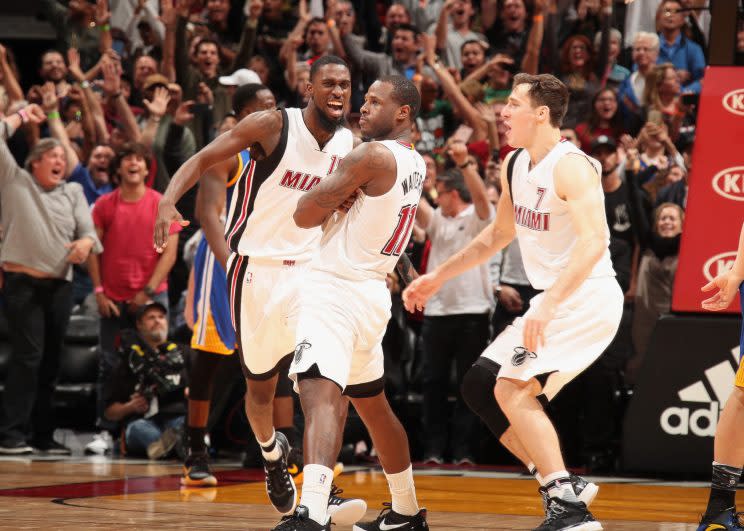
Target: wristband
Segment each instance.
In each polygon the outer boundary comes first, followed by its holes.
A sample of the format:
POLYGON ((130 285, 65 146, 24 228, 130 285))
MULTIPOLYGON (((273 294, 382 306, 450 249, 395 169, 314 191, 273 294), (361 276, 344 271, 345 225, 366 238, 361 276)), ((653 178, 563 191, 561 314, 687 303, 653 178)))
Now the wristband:
POLYGON ((156 294, 156 292, 150 287, 146 285, 142 290, 145 294, 146 295, 151 298, 155 296, 156 294))
POLYGON ((104 293, 104 289, 103 286, 98 286, 94 288, 94 293, 96 294, 100 294, 104 293))
POLYGON ((417 73, 412 76, 412 81, 415 82, 420 82, 424 79, 423 78, 422 74, 419 74, 417 73))
POLYGON ((541 14, 537 15, 534 15, 533 17, 533 21, 536 22, 541 22, 544 20, 544 16, 541 14))
POLYGON ((90 83, 88 80, 84 80, 79 84, 82 89, 86 89, 90 88, 90 83))
POLYGON ((461 169, 465 169, 471 165, 472 163, 472 161, 468 160, 466 162, 461 165, 458 165, 458 168, 461 169))
POLYGON ((326 23, 328 28, 333 28, 336 26, 336 22, 334 18, 333 20, 332 18, 328 20, 327 21, 326 23))
POLYGON ((29 121, 29 117, 27 112, 26 112, 24 108, 18 110, 16 114, 18 114, 21 119, 23 124, 27 123, 29 121))
POLYGON ((98 29, 103 32, 111 31, 110 30, 111 28, 109 24, 105 24, 98 26, 98 29))
POLYGON ((55 119, 59 119, 62 117, 61 116, 58 110, 55 110, 48 113, 47 114, 47 119, 50 120, 55 119))

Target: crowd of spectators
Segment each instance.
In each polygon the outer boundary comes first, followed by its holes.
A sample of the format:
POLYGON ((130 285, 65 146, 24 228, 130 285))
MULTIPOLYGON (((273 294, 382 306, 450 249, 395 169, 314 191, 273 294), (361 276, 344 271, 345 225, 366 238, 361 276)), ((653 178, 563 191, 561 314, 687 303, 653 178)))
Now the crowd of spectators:
MULTIPOLYGON (((462 247, 493 219, 500 190, 500 166, 511 147, 506 144, 500 115, 516 72, 553 73, 569 87, 571 98, 561 134, 601 162, 613 262, 626 297, 626 315, 616 341, 585 376, 592 388, 633 386, 657 317, 668 310, 685 207, 697 108, 706 62, 711 20, 704 0, 647 0, 628 3, 605 0, 73 0, 42 0, 44 14, 57 36, 40 57, 30 58, 18 47, 0 46, 0 185, 3 279, 2 296, 11 326, 12 353, 0 417, 0 447, 19 450, 34 442, 38 448, 66 450, 53 440, 49 406, 61 343, 70 313, 91 296, 100 315, 99 427, 114 431, 119 421, 143 412, 144 405, 120 385, 112 392, 111 382, 121 359, 121 330, 138 326, 138 308, 152 300, 171 310, 170 323, 179 324, 176 310, 186 290, 189 266, 183 251, 196 232, 195 192, 186 195, 177 207, 192 224, 172 233, 165 255, 156 255, 151 244, 156 203, 177 168, 221 132, 236 124, 232 100, 238 87, 247 86, 284 106, 305 106, 311 63, 327 53, 345 58, 352 72, 353 93, 348 125, 355 133, 364 91, 379 76, 398 73, 412 79, 423 97, 414 132, 415 144, 428 163, 425 190, 409 250, 419 272, 435 266, 462 247), (17 64, 37 60, 39 76, 20 80, 17 64)), ((385 352, 396 360, 388 391, 396 397, 422 396, 419 424, 406 426, 422 433, 419 459, 438 464, 447 460, 467 464, 491 459, 475 443, 483 429, 459 399, 458 381, 491 338, 526 310, 535 291, 526 279, 516 241, 490 263, 449 282, 421 315, 399 315, 390 326, 406 329, 407 353, 385 352)), ((576 452, 585 464, 610 463, 619 433, 611 425, 580 440, 576 452)), ((597 399, 575 403, 571 414, 600 425, 615 407, 612 394, 599 392, 597 399)), ((394 277, 389 284, 395 296, 400 288, 394 277)))

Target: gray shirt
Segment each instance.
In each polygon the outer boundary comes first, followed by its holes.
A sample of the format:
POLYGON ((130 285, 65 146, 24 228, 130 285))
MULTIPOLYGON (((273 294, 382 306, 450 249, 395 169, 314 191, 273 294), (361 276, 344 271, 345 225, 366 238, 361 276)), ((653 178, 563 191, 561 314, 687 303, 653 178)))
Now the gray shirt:
POLYGON ((42 188, 33 176, 17 165, 5 141, 13 132, 4 122, 0 124, 0 223, 3 227, 4 237, 0 257, 0 262, 11 262, 47 273, 57 278, 72 279, 72 264, 66 262, 69 252, 65 245, 75 240, 87 237, 94 241, 92 252, 101 253, 102 246, 97 236, 88 205, 81 186, 77 183, 63 182, 53 189, 48 191, 42 188))
POLYGON ((513 285, 527 286, 530 285, 525 272, 518 241, 516 237, 508 246, 494 256, 490 263, 490 267, 493 285, 496 286, 502 283, 513 285))

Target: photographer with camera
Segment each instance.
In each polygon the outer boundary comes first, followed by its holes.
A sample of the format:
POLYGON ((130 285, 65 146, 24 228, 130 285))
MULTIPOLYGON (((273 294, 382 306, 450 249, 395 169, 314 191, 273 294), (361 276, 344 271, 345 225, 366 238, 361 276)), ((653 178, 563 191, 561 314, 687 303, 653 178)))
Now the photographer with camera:
POLYGON ((185 390, 187 383, 187 373, 184 352, 180 346, 168 340, 168 322, 166 307, 158 302, 150 302, 137 309, 136 331, 123 331, 120 352, 121 361, 106 386, 105 405, 105 418, 115 422, 125 421, 125 427, 123 432, 125 453, 131 456, 146 456, 153 460, 166 457, 173 449, 181 438, 186 412, 185 390))

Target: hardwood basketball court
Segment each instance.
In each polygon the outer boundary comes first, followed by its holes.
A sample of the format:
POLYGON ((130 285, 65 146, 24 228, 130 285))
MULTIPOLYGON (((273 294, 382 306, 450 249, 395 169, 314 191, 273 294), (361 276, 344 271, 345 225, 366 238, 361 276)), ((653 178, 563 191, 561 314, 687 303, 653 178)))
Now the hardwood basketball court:
MULTIPOLYGON (((0 458, 0 529, 235 529, 267 530, 279 521, 279 515, 267 504, 262 471, 241 469, 238 463, 218 462, 215 468, 220 486, 206 489, 182 489, 179 484, 180 464, 174 461, 154 464, 145 461, 123 460, 101 457, 52 459, 34 458, 0 458)), ((430 527, 435 530, 462 529, 485 530, 529 530, 540 523, 542 511, 534 480, 519 474, 480 468, 460 469, 416 468, 417 493, 421 504, 428 508, 430 527)), ((591 509, 607 530, 692 531, 707 501, 707 484, 662 482, 647 479, 595 478, 602 488, 591 509)), ((363 497, 368 503, 368 517, 375 517, 389 497, 384 475, 378 470, 364 468, 348 469, 335 480, 347 497, 363 497)))

